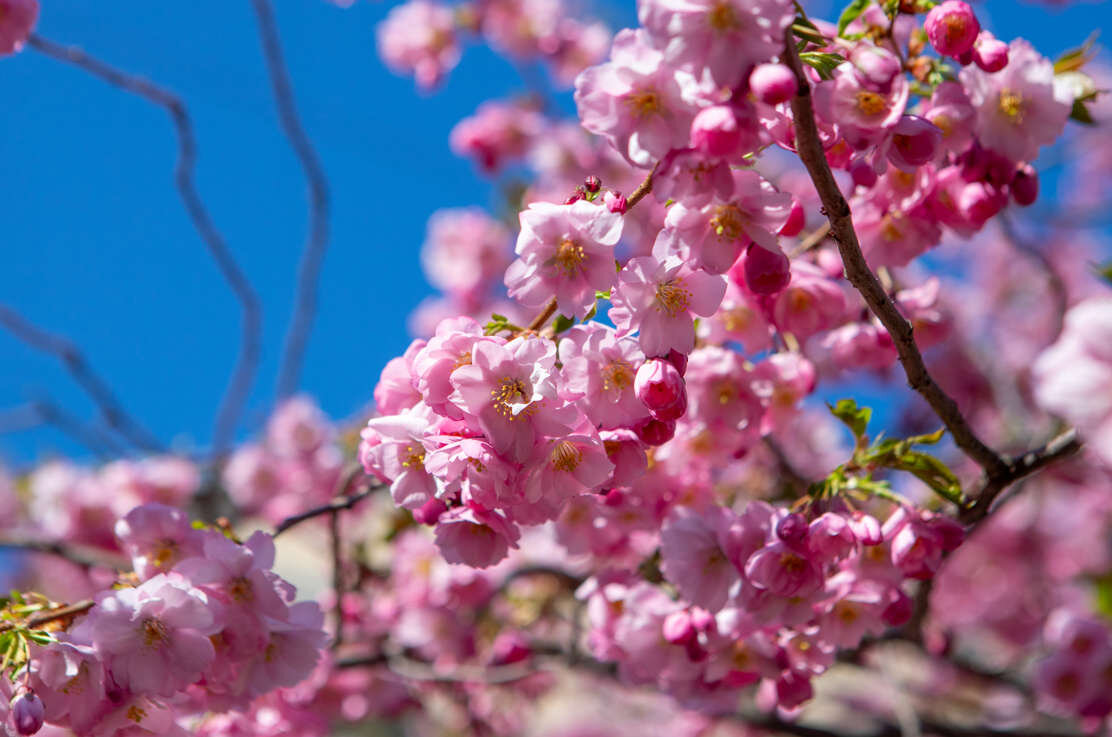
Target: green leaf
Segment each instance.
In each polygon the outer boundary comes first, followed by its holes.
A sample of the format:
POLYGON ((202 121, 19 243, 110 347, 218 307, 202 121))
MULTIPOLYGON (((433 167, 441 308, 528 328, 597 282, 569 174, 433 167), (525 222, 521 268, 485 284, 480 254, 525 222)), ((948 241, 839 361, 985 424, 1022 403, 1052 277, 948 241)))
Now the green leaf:
POLYGON ((1095 121, 1082 98, 1074 99, 1069 118, 1075 121, 1087 125, 1095 125, 1095 121))
POLYGON ((1102 615, 1107 619, 1112 619, 1112 574, 1107 574, 1097 578, 1094 582, 1094 608, 1098 614, 1102 615))
POLYGON ((822 79, 827 80, 831 79, 833 70, 846 60, 838 54, 823 52, 802 52, 800 56, 801 61, 807 64, 816 70, 822 79))
POLYGON ((1084 43, 1079 47, 1065 51, 1054 63, 1054 74, 1060 74, 1079 70, 1096 55, 1095 44, 1099 31, 1094 31, 1084 43))
POLYGON ((562 315, 557 315, 552 324, 553 326, 554 334, 559 334, 566 331, 575 325, 575 320, 562 315))
POLYGON ((858 440, 864 436, 871 417, 871 409, 867 407, 859 408, 854 399, 841 399, 834 405, 828 405, 831 413, 849 427, 858 440))
POLYGON ((611 293, 610 289, 605 291, 595 291, 595 300, 611 300, 611 293))
POLYGON ((1097 266, 1097 273, 1099 277, 1112 284, 1112 261, 1102 266, 1097 266))
POLYGON ((931 455, 916 451, 909 451, 898 458, 892 468, 906 471, 911 473, 928 485, 934 491, 944 498, 958 506, 964 506, 964 502, 960 482, 947 465, 937 458, 931 455))
POLYGON ((53 635, 44 631, 39 631, 31 630, 26 632, 24 636, 31 641, 40 645, 49 645, 56 641, 53 635))
POLYGON ((853 0, 843 11, 838 20, 838 35, 844 37, 845 29, 864 12, 872 2, 872 0, 853 0))

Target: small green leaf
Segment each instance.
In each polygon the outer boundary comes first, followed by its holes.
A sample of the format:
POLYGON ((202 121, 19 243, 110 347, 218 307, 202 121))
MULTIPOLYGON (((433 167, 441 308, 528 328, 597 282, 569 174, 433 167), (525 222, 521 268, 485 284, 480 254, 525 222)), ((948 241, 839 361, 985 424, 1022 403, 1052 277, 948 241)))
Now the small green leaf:
POLYGON ((1079 47, 1065 51, 1054 63, 1054 74, 1060 74, 1079 70, 1096 55, 1095 44, 1098 32, 1094 31, 1084 43, 1079 47))
POLYGON ((1112 262, 1097 267, 1097 273, 1099 277, 1112 284, 1112 262))
POLYGON ((1087 125, 1095 125, 1095 121, 1084 101, 1080 98, 1074 100, 1069 117, 1075 121, 1087 125))
POLYGON ((586 323, 593 319, 597 315, 598 306, 597 301, 589 310, 583 318, 582 322, 586 323))
POLYGON ((50 633, 43 631, 36 631, 32 630, 25 633, 25 637, 36 644, 43 645, 48 645, 53 643, 57 640, 50 633))
POLYGON ((859 408, 854 399, 841 399, 834 405, 828 405, 831 413, 849 427, 857 439, 864 437, 869 422, 871 418, 871 409, 867 407, 859 408))
POLYGON ((610 289, 605 291, 595 291, 595 300, 611 300, 611 293, 610 289))
POLYGON ((846 60, 838 54, 823 52, 802 52, 800 56, 801 61, 807 64, 816 70, 822 79, 827 80, 831 79, 833 70, 846 60))
POLYGON ((960 482, 947 465, 937 458, 931 455, 915 451, 909 451, 901 456, 892 467, 901 470, 910 472, 929 486, 939 495, 958 506, 964 506, 964 500, 962 495, 960 482))
POLYGON ((575 325, 575 320, 562 315, 557 315, 552 324, 553 326, 554 334, 559 334, 566 331, 575 325))
POLYGON ((872 0, 853 0, 843 11, 840 16, 838 22, 838 35, 844 37, 845 29, 864 12, 872 2, 872 0))

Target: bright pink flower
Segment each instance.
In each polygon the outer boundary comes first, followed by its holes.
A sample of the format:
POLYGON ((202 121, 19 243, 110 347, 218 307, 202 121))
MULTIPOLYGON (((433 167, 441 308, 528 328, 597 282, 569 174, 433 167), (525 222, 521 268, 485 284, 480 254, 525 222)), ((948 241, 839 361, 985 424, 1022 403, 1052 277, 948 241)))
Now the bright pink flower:
POLYGON ((421 395, 415 387, 414 375, 412 365, 414 358, 425 345, 425 340, 414 340, 402 356, 391 359, 383 369, 380 379, 374 390, 375 405, 381 414, 396 414, 412 407, 421 401, 421 395))
POLYGON ((461 120, 450 132, 451 151, 460 156, 473 158, 484 172, 497 172, 507 161, 525 156, 531 143, 545 130, 545 118, 536 111, 523 105, 492 101, 481 104, 473 116, 461 120))
POLYGON ((115 532, 125 553, 130 557, 137 574, 144 580, 169 571, 179 562, 201 553, 203 545, 201 533, 192 527, 190 519, 180 510, 159 504, 152 503, 135 508, 116 523, 115 532))
POLYGON ((897 209, 881 209, 866 200, 861 200, 861 205, 854 204, 853 218, 860 240, 862 249, 870 265, 876 268, 882 266, 905 266, 912 260, 940 242, 942 233, 931 213, 926 208, 921 206, 909 212, 904 212, 897 209))
POLYGON ((815 389, 816 381, 815 366, 798 352, 774 353, 757 364, 754 370, 753 391, 760 397, 767 407, 762 423, 762 432, 769 432, 786 427, 798 412, 798 404, 815 389))
POLYGON ((767 61, 782 50, 783 34, 794 16, 794 8, 785 0, 641 0, 638 4, 638 18, 671 62, 700 76, 706 68, 719 87, 734 87, 742 81, 745 73, 755 64, 767 61))
POLYGON ((749 79, 750 90, 755 97, 766 104, 775 105, 789 101, 797 92, 797 81, 791 69, 780 63, 763 63, 756 66, 750 74, 749 79))
POLYGON ((687 405, 686 396, 686 389, 683 378, 675 366, 665 360, 653 358, 647 361, 637 370, 635 381, 635 391, 638 398, 653 415, 662 419, 678 419, 687 405))
POLYGON ((581 200, 569 205, 557 205, 549 203, 534 203, 520 213, 521 230, 515 249, 520 258, 512 263, 506 273, 505 280, 510 296, 530 307, 540 307, 556 296, 559 313, 582 320, 595 304, 595 291, 606 291, 615 283, 614 248, 621 237, 623 217, 599 205, 581 200))
POLYGON ((471 422, 488 437, 497 452, 511 460, 523 462, 531 456, 537 437, 541 435, 558 436, 567 433, 576 419, 576 410, 558 398, 555 380, 556 346, 549 340, 532 337, 519 337, 503 345, 485 342, 475 344, 472 355, 472 363, 457 369, 450 378, 456 391, 451 400, 464 411, 471 422))
POLYGON ((39 0, 0 0, 0 56, 16 53, 21 50, 37 21, 39 13, 39 0))
POLYGON ((960 78, 976 111, 976 134, 982 145, 1016 162, 1031 161, 1036 158, 1040 147, 1054 142, 1062 134, 1073 100, 1066 86, 1056 84, 1052 62, 1041 55, 1026 41, 1017 38, 1009 47, 1009 62, 1001 71, 990 74, 970 65, 961 71, 960 78))
POLYGON ((215 654, 209 636, 221 630, 212 601, 180 574, 158 574, 134 589, 127 588, 103 593, 81 626, 105 661, 114 682, 135 693, 172 697, 198 680, 212 662, 215 654))
POLYGON ((891 143, 887 155, 890 162, 904 171, 912 171, 932 161, 940 149, 942 138, 942 130, 926 119, 913 115, 904 115, 893 129, 891 143))
POLYGON ((435 528, 436 545, 444 559, 450 563, 461 563, 476 568, 487 568, 499 562, 506 557, 510 548, 516 549, 520 533, 516 526, 499 513, 468 507, 458 507, 441 516, 435 528))
POLYGON ((686 601, 716 613, 725 606, 731 589, 740 579, 740 574, 723 549, 723 539, 733 518, 723 507, 712 506, 703 513, 698 513, 682 507, 676 508, 665 521, 661 530, 661 569, 667 579, 676 586, 686 601))
POLYGON ((428 450, 426 440, 430 426, 430 413, 426 411, 372 418, 363 432, 363 440, 360 451, 360 458, 365 470, 389 482, 391 486, 391 495, 396 505, 409 509, 418 509, 436 494, 437 489, 435 481, 426 468, 425 461, 428 450))
POLYGON ((428 221, 426 237, 421 252, 421 262, 427 280, 435 287, 462 300, 476 300, 483 295, 502 273, 509 262, 509 250, 510 234, 505 226, 479 209, 446 209, 434 213, 428 221))
POLYGON ((731 270, 731 278, 736 279, 734 275, 740 269, 744 286, 753 294, 766 297, 774 296, 787 287, 791 280, 790 260, 780 249, 773 251, 751 243, 742 258, 731 270))
POLYGON ((883 528, 885 539, 891 542, 892 561, 906 577, 924 580, 932 578, 942 561, 943 554, 957 548, 963 539, 964 531, 960 524, 948 517, 925 511, 914 511, 900 506, 886 522, 883 528))
POLYGON ((973 60, 982 71, 992 74, 999 71, 1008 65, 1010 53, 1008 44, 995 38, 992 33, 982 30, 973 47, 968 54, 969 60, 963 55, 962 62, 973 60))
POLYGON ((442 320, 437 326, 435 334, 413 359, 412 368, 416 388, 426 404, 437 414, 453 419, 462 419, 463 412, 449 400, 454 389, 450 380, 452 372, 459 367, 470 363, 472 351, 477 342, 504 343, 501 337, 484 336, 482 326, 472 318, 460 317, 442 320))
POLYGON ((619 276, 619 284, 612 293, 612 305, 609 315, 622 335, 638 330, 640 345, 647 356, 661 356, 672 350, 689 354, 694 346, 694 321, 692 315, 709 316, 718 308, 725 291, 724 278, 692 270, 679 258, 671 257, 663 261, 648 257, 630 259, 619 276))
POLYGON ((691 149, 680 149, 672 152, 662 160, 654 177, 653 194, 660 201, 675 200, 690 208, 700 208, 715 198, 724 202, 729 200, 734 188, 733 172, 727 162, 710 157, 691 149))
POLYGON ((427 0, 410 0, 404 4, 393 8, 376 30, 379 53, 388 67, 397 74, 413 74, 420 89, 427 90, 433 89, 458 62, 460 57, 452 8, 427 0))
POLYGON ((946 0, 930 10, 925 20, 924 27, 931 45, 943 56, 959 57, 972 47, 980 31, 980 25, 971 7, 961 0, 946 0))
POLYGON ((845 295, 838 283, 828 278, 814 265, 797 258, 791 265, 792 276, 790 284, 776 296, 773 308, 773 320, 780 330, 792 333, 802 342, 817 332, 829 329, 842 321, 847 307, 845 295))
POLYGON ((781 542, 773 542, 753 554, 746 562, 744 571, 747 579, 758 588, 767 590, 780 597, 805 597, 815 592, 822 586, 823 578, 820 570, 806 551, 799 551, 781 542))
POLYGON ((727 286, 724 299, 718 310, 709 318, 700 321, 698 329, 699 337, 711 343, 723 343, 734 341, 741 343, 746 353, 753 354, 766 349, 771 343, 771 327, 763 311, 753 295, 743 290, 731 279, 727 286))
POLYGON ((814 91, 816 112, 829 123, 837 125, 840 133, 853 148, 862 149, 879 142, 899 121, 904 112, 909 94, 909 87, 904 75, 898 72, 899 63, 891 53, 883 49, 861 45, 861 51, 855 57, 856 63, 846 61, 834 70, 832 79, 818 84, 814 91), (893 61, 897 73, 888 75, 893 61))
POLYGON ((935 90, 922 116, 936 126, 942 133, 941 145, 944 152, 958 155, 967 149, 971 141, 976 113, 962 84, 955 81, 944 81, 935 90))
POLYGON ((743 100, 736 103, 709 106, 700 110, 692 121, 690 141, 692 148, 709 157, 717 158, 736 159, 756 151, 761 145, 761 131, 756 110, 747 102, 743 100))
POLYGON ((560 360, 563 364, 561 394, 567 401, 577 401, 591 422, 602 428, 610 429, 628 426, 647 415, 646 409, 636 396, 634 384, 638 365, 645 360, 636 340, 630 337, 618 337, 613 329, 594 321, 574 328, 563 334, 559 347, 560 360))
POLYGON ((685 99, 674 67, 667 64, 662 53, 651 45, 643 32, 626 29, 618 33, 614 40, 610 62, 583 70, 576 80, 575 98, 581 123, 587 130, 607 138, 615 148, 635 166, 648 168, 671 150, 686 147, 695 110, 685 99))
POLYGON ((537 445, 533 458, 525 466, 520 482, 525 501, 531 503, 546 500, 558 508, 572 496, 596 490, 610 478, 614 470, 614 464, 609 461, 604 445, 598 437, 584 434, 573 434, 549 439, 537 445))

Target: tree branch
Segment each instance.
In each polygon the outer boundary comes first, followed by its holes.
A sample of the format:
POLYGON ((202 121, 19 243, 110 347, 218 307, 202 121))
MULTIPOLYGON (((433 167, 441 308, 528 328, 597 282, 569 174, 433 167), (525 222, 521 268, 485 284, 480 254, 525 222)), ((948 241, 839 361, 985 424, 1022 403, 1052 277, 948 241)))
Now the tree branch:
POLYGON ((0 549, 4 549, 52 555, 66 560, 87 570, 96 567, 101 567, 119 570, 130 570, 131 565, 129 560, 123 556, 93 547, 77 545, 61 541, 51 541, 17 537, 0 537, 0 549))
POLYGON ((297 390, 308 340, 317 309, 319 278, 329 238, 330 195, 328 181, 316 152, 300 120, 287 67, 285 63, 273 10, 269 0, 252 0, 257 19, 259 32, 280 124, 304 172, 308 185, 309 207, 309 230, 299 264, 294 309, 287 331, 277 382, 277 396, 282 399, 297 390))
POLYGON ((17 621, 0 621, 0 634, 21 627, 33 630, 40 629, 45 625, 57 622, 64 622, 85 613, 96 604, 91 600, 84 600, 74 604, 39 612, 23 620, 17 621))
POLYGON ((379 483, 373 484, 360 492, 352 493, 360 483, 365 483, 370 479, 365 474, 361 466, 354 464, 342 474, 338 487, 338 491, 335 497, 328 503, 286 518, 276 526, 273 537, 277 537, 291 528, 313 518, 353 508, 361 501, 376 492, 387 487, 379 483))
POLYGON ((77 47, 67 47, 33 33, 28 39, 28 46, 47 56, 80 68, 114 86, 164 108, 171 117, 178 139, 178 156, 175 168, 175 182, 189 217, 225 280, 241 304, 242 319, 240 352, 216 416, 213 434, 213 453, 221 455, 230 444, 256 374, 261 351, 261 306, 257 296, 215 225, 196 188, 194 173, 197 155, 196 141, 191 121, 184 103, 174 94, 143 78, 126 73, 89 55, 77 47))
POLYGON ((983 469, 985 477, 983 487, 972 507, 962 510, 963 519, 971 522, 983 518, 996 495, 1013 482, 1078 449, 1080 445, 1075 435, 1069 439, 1052 441, 1046 448, 1012 459, 1001 456, 980 440, 960 411, 955 401, 940 388, 928 371, 914 339, 912 326, 900 313, 865 260, 854 228, 848 203, 838 187, 824 153, 815 121, 810 86, 789 28, 785 35, 785 59, 796 76, 798 91, 791 104, 793 113, 797 151, 811 177, 831 226, 831 234, 838 245, 848 279, 891 335, 910 387, 922 396, 945 425, 959 448, 983 469))
POLYGON ((86 358, 76 345, 66 337, 48 332, 40 328, 9 307, 0 303, 0 324, 19 340, 34 349, 52 356, 62 364, 70 375, 97 405, 106 423, 138 448, 152 452, 164 452, 164 447, 154 435, 128 414, 105 380, 93 370, 86 358))

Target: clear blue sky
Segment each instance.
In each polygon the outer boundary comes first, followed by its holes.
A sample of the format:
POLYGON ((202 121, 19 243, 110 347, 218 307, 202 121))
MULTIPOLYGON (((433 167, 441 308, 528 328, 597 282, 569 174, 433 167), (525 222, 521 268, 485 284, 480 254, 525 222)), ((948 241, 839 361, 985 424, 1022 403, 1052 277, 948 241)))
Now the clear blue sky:
MULTIPOLYGON (((31 51, 0 61, 0 149, 4 170, 0 191, 4 215, 0 299, 42 327, 72 337, 122 397, 124 405, 167 442, 204 444, 239 345, 239 310, 184 214, 170 178, 176 150, 173 130, 164 111, 58 62, 31 51)), ((274 0, 301 114, 330 178, 334 198, 333 235, 323 274, 320 309, 301 384, 333 415, 347 415, 367 402, 382 365, 406 346, 405 316, 428 292, 416 258, 428 215, 439 207, 496 204, 494 189, 448 150, 448 131, 484 99, 520 93, 524 87, 513 65, 480 48, 470 48, 439 94, 420 97, 409 80, 391 76, 375 54, 374 27, 393 2, 364 2, 344 11, 322 0, 274 0)), ((277 125, 249 0, 45 0, 39 33, 60 42, 76 44, 112 64, 145 75, 180 94, 191 109, 199 142, 198 185, 227 241, 262 297, 265 319, 263 364, 246 423, 256 426, 269 410, 305 227, 305 181, 277 125)), ((1028 36, 1049 56, 1076 44, 1112 19, 1108 6, 1093 3, 1070 6, 995 1, 977 5, 986 25, 1001 37, 1028 36)), ((95 410, 54 361, 0 333, 0 411, 44 393, 89 420, 95 410)), ((83 453, 56 430, 46 428, 0 436, 0 458, 20 464, 55 453, 83 453)), ((634 0, 587 4, 614 28, 634 23, 634 0)), ((807 3, 821 16, 827 3, 807 3)))

